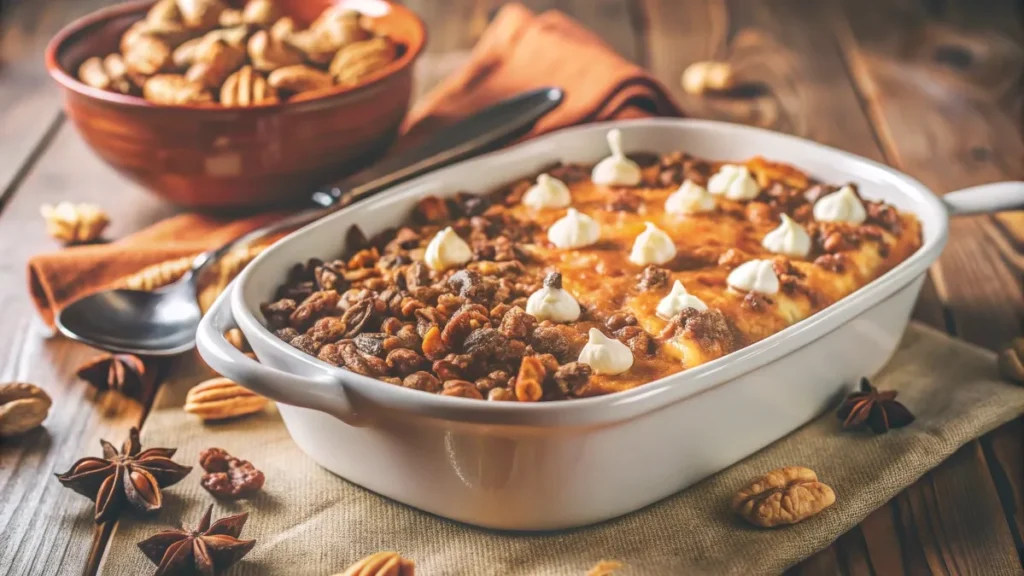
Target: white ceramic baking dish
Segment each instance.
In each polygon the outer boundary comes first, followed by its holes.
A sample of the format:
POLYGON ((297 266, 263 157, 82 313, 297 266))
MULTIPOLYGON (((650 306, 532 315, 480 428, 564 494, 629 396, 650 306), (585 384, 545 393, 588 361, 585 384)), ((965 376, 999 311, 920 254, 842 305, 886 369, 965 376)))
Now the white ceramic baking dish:
POLYGON ((740 460, 834 406, 861 376, 875 374, 892 355, 904 330, 928 268, 946 244, 949 212, 984 211, 1024 204, 1024 185, 1012 183, 939 199, 916 180, 880 164, 803 139, 744 126, 696 120, 654 119, 599 124, 567 129, 424 176, 315 223, 283 239, 257 258, 218 300, 201 323, 197 343, 203 357, 216 371, 276 401, 293 440, 315 461, 345 479, 390 498, 445 517, 485 527, 518 530, 546 530, 584 525, 628 513, 672 494, 740 460), (433 395, 388 384, 326 364, 282 342, 264 327, 259 310, 294 263, 313 257, 329 259, 339 256, 346 229, 356 222, 369 235, 403 220, 421 196, 486 191, 557 161, 593 162, 606 155, 605 132, 614 126, 622 129, 627 150, 665 152, 680 150, 713 159, 744 159, 758 154, 794 165, 829 183, 856 182, 865 197, 884 200, 916 214, 924 224, 924 244, 916 254, 879 279, 818 314, 760 342, 708 364, 620 393, 587 399, 535 404, 489 402, 433 395), (222 338, 225 329, 240 327, 261 362, 247 359, 222 338))

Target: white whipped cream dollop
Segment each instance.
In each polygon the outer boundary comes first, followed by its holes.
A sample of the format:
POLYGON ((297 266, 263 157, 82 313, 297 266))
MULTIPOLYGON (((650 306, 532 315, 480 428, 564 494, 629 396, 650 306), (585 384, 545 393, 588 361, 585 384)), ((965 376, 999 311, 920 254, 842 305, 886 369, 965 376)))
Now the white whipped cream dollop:
POLYGON ((613 375, 625 372, 632 366, 634 360, 632 352, 625 344, 613 338, 608 338, 599 330, 593 327, 589 331, 589 338, 588 342, 581 351, 577 361, 588 364, 595 373, 613 375))
POLYGON ((602 185, 635 186, 641 182, 641 171, 639 166, 624 155, 622 151, 622 139, 621 130, 613 129, 607 133, 607 140, 612 155, 603 159, 593 168, 591 177, 592 183, 602 185))
POLYGON ((757 292, 762 294, 771 295, 778 292, 780 285, 771 260, 758 260, 754 259, 744 263, 733 270, 727 278, 727 284, 737 290, 749 292, 757 292))
POLYGON ((676 256, 677 250, 671 237, 652 223, 646 222, 644 231, 636 237, 629 257, 630 261, 638 265, 660 265, 670 261, 676 256))
POLYGON ((569 208, 565 216, 556 221, 548 230, 548 238, 556 247, 563 249, 580 248, 596 243, 600 237, 600 226, 594 219, 587 215, 579 212, 573 208, 569 208))
POLYGON ((529 296, 526 305, 526 312, 541 321, 548 320, 559 323, 572 322, 579 318, 581 310, 577 300, 567 291, 562 286, 562 278, 560 273, 554 272, 547 275, 541 288, 529 296))
POLYGON ((539 174, 535 184, 527 190, 522 199, 522 204, 532 209, 545 209, 564 208, 570 205, 572 200, 569 189, 562 181, 545 174, 539 174))
POLYGON ((693 308, 700 312, 707 311, 707 305, 697 297, 688 293, 680 281, 676 280, 673 285, 670 293, 659 302, 656 308, 656 315, 665 320, 670 320, 678 315, 687 308, 693 308))
POLYGON ((720 195, 730 200, 738 201, 754 199, 759 194, 760 189, 747 167, 728 164, 722 166, 718 172, 708 180, 708 191, 714 195, 720 195))
POLYGON ((666 199, 665 206, 665 212, 675 214, 693 214, 713 211, 715 207, 714 197, 702 186, 688 179, 687 178, 679 188, 666 199))
POLYGON ((813 213, 815 220, 826 222, 846 222, 854 224, 862 224, 867 218, 867 214, 862 202, 851 186, 847 185, 836 192, 822 197, 814 204, 813 213))
POLYGON ((439 271, 464 264, 472 259, 472 251, 469 245, 456 234, 450 225, 437 233, 427 245, 424 255, 424 261, 431 269, 439 271))
POLYGON ((762 246, 771 252, 792 257, 805 257, 809 254, 811 247, 811 239, 807 231, 799 224, 786 214, 782 214, 780 225, 765 236, 762 242, 762 246))

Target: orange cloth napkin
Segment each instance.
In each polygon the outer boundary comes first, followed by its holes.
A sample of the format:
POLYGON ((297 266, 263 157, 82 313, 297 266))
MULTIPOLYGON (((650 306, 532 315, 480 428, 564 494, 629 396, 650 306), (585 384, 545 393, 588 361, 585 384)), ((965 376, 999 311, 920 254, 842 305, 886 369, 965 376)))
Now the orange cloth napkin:
MULTIPOLYGON (((621 57, 595 35, 561 12, 551 11, 536 15, 517 3, 504 6, 476 45, 467 64, 440 84, 409 113, 399 145, 407 145, 446 124, 520 92, 544 86, 560 86, 566 94, 560 107, 538 122, 530 136, 585 122, 648 115, 678 116, 681 112, 662 86, 645 71, 621 57)), ((267 214, 231 221, 195 214, 184 214, 164 221, 110 244, 82 246, 32 257, 28 265, 29 289, 43 319, 52 326, 55 312, 76 298, 111 286, 147 266, 192 255, 218 246, 279 216, 267 214)))

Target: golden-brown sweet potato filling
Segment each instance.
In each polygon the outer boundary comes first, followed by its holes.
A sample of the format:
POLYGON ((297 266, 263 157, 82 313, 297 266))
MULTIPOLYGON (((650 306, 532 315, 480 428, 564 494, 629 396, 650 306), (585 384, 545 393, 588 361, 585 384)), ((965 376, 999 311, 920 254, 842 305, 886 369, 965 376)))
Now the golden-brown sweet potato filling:
POLYGON ((818 312, 899 264, 922 245, 919 220, 886 204, 859 200, 868 218, 861 224, 815 221, 813 203, 838 188, 814 181, 795 168, 755 158, 745 162, 760 191, 752 201, 734 201, 715 196, 713 211, 695 214, 666 213, 665 201, 685 179, 704 187, 721 164, 676 154, 632 156, 642 167, 643 180, 637 187, 613 187, 591 183, 589 166, 557 165, 545 172, 569 186, 572 207, 600 223, 600 240, 583 248, 561 249, 549 242, 547 231, 568 209, 533 209, 521 201, 536 179, 527 177, 482 197, 460 193, 449 199, 423 198, 406 225, 366 239, 358 229, 348 231, 345 256, 333 262, 312 261, 296 265, 278 291, 277 300, 262 306, 267 325, 291 345, 329 363, 397 385, 439 394, 496 400, 539 401, 591 396, 629 389, 712 360, 764 338, 818 312), (580 304, 580 319, 568 323, 540 322, 526 311, 526 302, 552 271, 561 273, 561 286, 580 304), (578 360, 592 327, 625 344, 634 357, 630 369, 618 374, 600 373, 578 360), (449 226, 472 248, 471 261, 440 272, 424 263, 425 248, 436 233, 449 226), (659 266, 634 264, 629 257, 634 241, 649 221, 668 234, 677 249, 675 257, 659 266), (761 246, 766 235, 780 225, 780 215, 787 214, 809 234, 812 246, 806 258, 779 256, 761 246), (780 289, 773 293, 737 290, 726 283, 731 270, 753 259, 769 260, 780 289), (708 309, 688 308, 667 319, 655 311, 677 280, 708 309))

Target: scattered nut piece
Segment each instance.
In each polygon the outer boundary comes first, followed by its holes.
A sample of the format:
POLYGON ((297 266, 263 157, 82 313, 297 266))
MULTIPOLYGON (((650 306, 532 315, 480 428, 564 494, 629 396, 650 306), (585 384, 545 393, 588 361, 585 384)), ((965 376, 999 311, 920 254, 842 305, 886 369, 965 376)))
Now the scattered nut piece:
POLYGON ((118 286, 134 290, 152 291, 178 280, 190 269, 195 259, 195 256, 187 256, 154 264, 123 278, 115 284, 118 286))
POLYGON ((207 472, 201 477, 201 486, 216 497, 232 499, 245 498, 251 496, 263 488, 265 481, 265 475, 248 461, 237 458, 219 448, 208 448, 200 453, 199 459, 201 467, 207 472))
POLYGON ((15 382, 0 384, 0 437, 10 437, 23 434, 41 425, 47 416, 52 400, 44 390, 32 384, 15 382))
POLYGON ((329 66, 329 70, 339 85, 353 85, 385 67, 396 58, 396 47, 389 39, 381 37, 370 40, 352 43, 338 51, 329 66))
POLYGON ((220 19, 220 15, 227 7, 219 0, 177 0, 177 4, 180 11, 183 22, 189 27, 194 29, 205 30, 211 29, 217 25, 220 19))
POLYGON ((274 40, 267 31, 261 30, 253 35, 248 42, 247 48, 250 59, 254 68, 264 71, 271 71, 282 67, 302 64, 303 59, 302 54, 298 51, 285 43, 274 40))
POLYGON ((1009 347, 1001 351, 998 357, 998 363, 999 371, 1002 377, 1010 381, 1020 385, 1024 385, 1024 338, 1016 338, 1011 343, 1009 347))
POLYGON ((415 563, 402 557, 396 552, 377 552, 360 560, 346 569, 343 573, 338 574, 334 576, 414 576, 415 570, 415 563))
POLYGON ((245 107, 254 105, 275 103, 279 101, 276 89, 270 86, 265 78, 258 72, 254 71, 251 66, 244 66, 240 70, 229 76, 222 86, 220 92, 220 101, 222 105, 245 107))
POLYGON ((249 0, 244 7, 242 14, 242 18, 245 23, 258 26, 269 27, 280 17, 280 11, 273 0, 249 0))
POLYGON ((731 65, 726 62, 702 61, 691 64, 683 73, 681 81, 682 87, 689 94, 702 94, 706 92, 727 90, 734 86, 734 77, 731 65))
POLYGON ((299 52, 310 63, 317 66, 324 66, 328 64, 337 52, 339 47, 312 29, 294 31, 283 38, 286 44, 299 52))
POLYGON ((146 21, 153 24, 164 24, 168 23, 175 24, 181 24, 181 14, 178 8, 177 0, 158 0, 150 9, 147 13, 146 21))
POLYGON ((617 571, 623 568, 624 564, 618 561, 612 560, 601 560, 585 574, 588 576, 611 576, 617 571))
POLYGON ((198 47, 194 56, 195 62, 185 74, 186 79, 199 83, 208 88, 219 88, 229 76, 243 65, 245 61, 245 51, 218 39, 212 42, 204 43, 198 47))
POLYGON ((170 74, 159 74, 148 79, 143 86, 143 95, 145 99, 158 104, 175 105, 210 103, 213 99, 211 94, 202 84, 188 79, 182 75, 170 74))
POLYGON ((46 223, 47 233, 52 237, 68 245, 94 242, 99 239, 102 233, 110 221, 106 213, 97 206, 90 204, 75 204, 68 202, 60 202, 56 206, 45 204, 41 206, 40 211, 46 223))
POLYGON ((78 72, 78 76, 81 81, 89 86, 103 90, 109 90, 111 87, 111 79, 107 73, 103 64, 103 60, 98 57, 91 57, 84 61, 80 66, 78 72))
POLYGON ((258 412, 263 410, 267 403, 267 399, 254 393, 226 378, 218 377, 200 383, 189 390, 186 396, 185 411, 198 416, 206 421, 233 418, 258 412))
POLYGON ((290 35, 296 31, 297 27, 294 20, 290 17, 282 17, 275 22, 269 31, 270 38, 275 41, 280 42, 284 42, 290 35))
POLYGON ((164 41, 147 34, 141 36, 133 42, 123 56, 126 68, 133 73, 144 76, 150 76, 168 69, 172 63, 171 56, 171 48, 164 41))
POLYGON ((792 466, 775 470, 752 480, 735 495, 730 506, 736 513, 754 525, 768 528, 798 523, 817 514, 834 503, 836 499, 833 489, 819 481, 814 471, 804 467, 792 466))
POLYGON ((249 350, 248 344, 241 330, 237 328, 233 328, 225 332, 224 335, 225 339, 241 352, 245 352, 249 350))
POLYGON ((335 51, 351 43, 369 39, 371 35, 370 31, 363 27, 360 22, 361 16, 358 12, 337 7, 332 7, 327 9, 310 25, 310 29, 326 44, 331 45, 335 51))
POLYGON ((298 93, 324 89, 333 85, 331 76, 315 68, 300 64, 300 65, 287 66, 276 69, 268 76, 268 83, 274 88, 281 91, 292 93, 298 93))
POLYGON ((240 25, 244 23, 242 11, 237 9, 230 8, 223 10, 219 16, 218 24, 222 27, 232 27, 240 25))
POLYGON ((121 55, 116 53, 113 53, 106 56, 103 60, 103 67, 110 81, 110 85, 108 89, 124 94, 128 94, 134 91, 136 86, 131 80, 125 63, 121 55))

